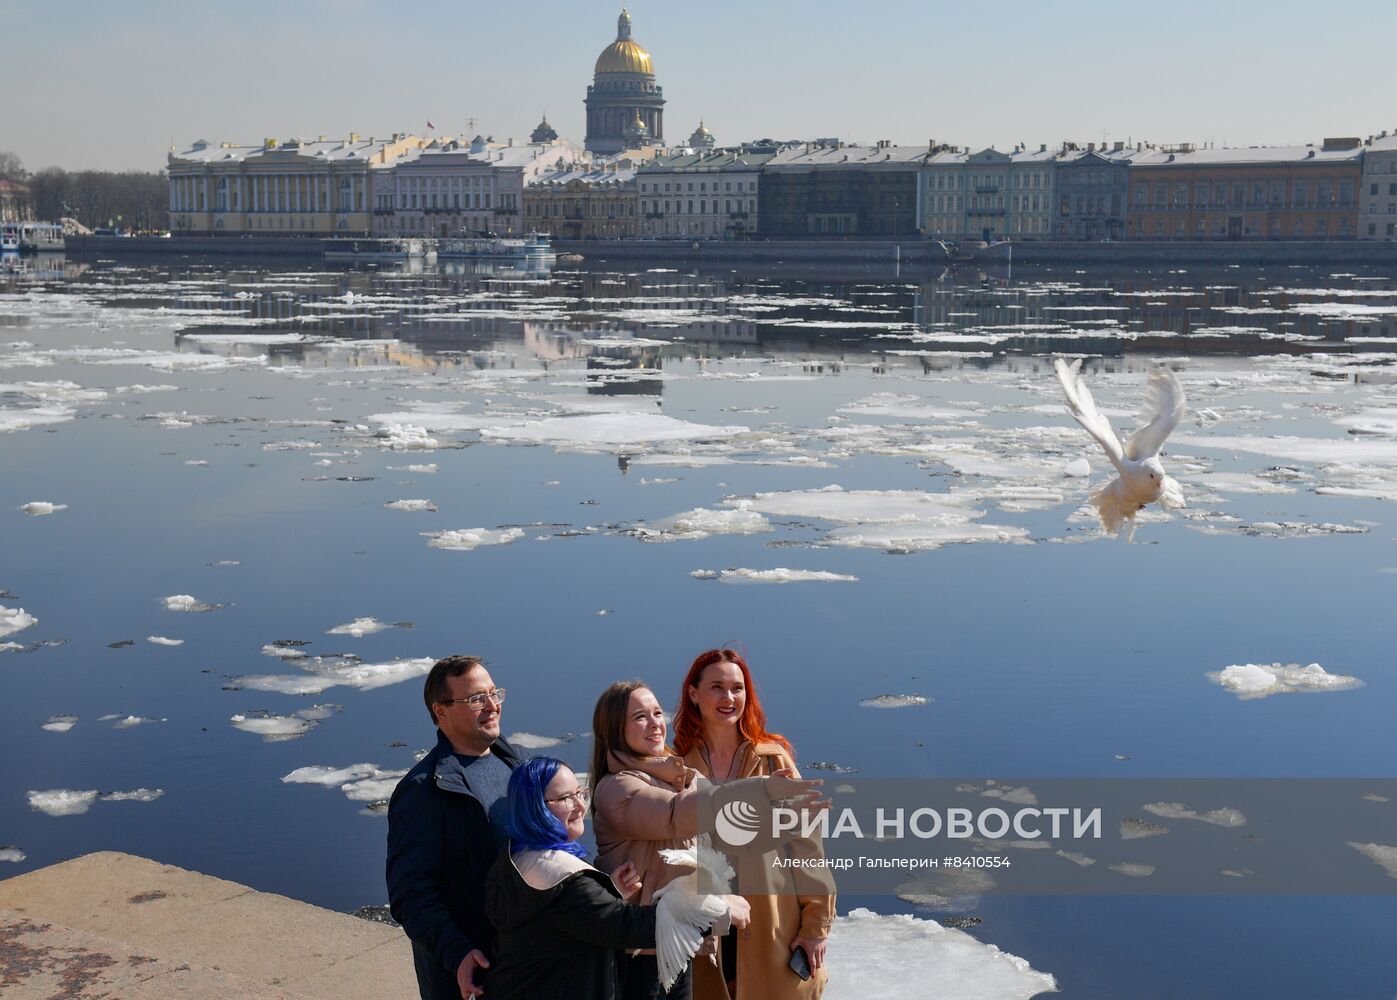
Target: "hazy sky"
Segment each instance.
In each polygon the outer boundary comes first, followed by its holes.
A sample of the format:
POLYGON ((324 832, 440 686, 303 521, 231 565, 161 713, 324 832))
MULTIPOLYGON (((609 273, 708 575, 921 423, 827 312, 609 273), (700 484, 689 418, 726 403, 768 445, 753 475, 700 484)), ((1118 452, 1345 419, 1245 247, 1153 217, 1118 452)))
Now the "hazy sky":
MULTIPOLYGON (((938 0, 711 0, 703 4, 634 0, 634 38, 651 52, 666 99, 666 138, 679 141, 703 118, 720 144, 760 137, 947 142, 975 147, 1117 139, 1262 144, 1314 141, 1328 135, 1367 135, 1397 126, 1390 47, 1397 34, 1397 4, 1389 0, 1173 0, 1166 4, 1096 0, 945 2, 938 0)), ((584 131, 583 99, 597 53, 613 39, 619 4, 592 0, 424 0, 402 5, 376 0, 66 0, 62 3, 0 0, 8 93, 0 105, 0 149, 19 153, 26 167, 159 169, 171 143, 185 149, 196 138, 254 143, 270 137, 421 132, 429 118, 443 134, 462 134, 473 116, 479 131, 523 142, 544 110, 560 133, 581 143, 584 131)))

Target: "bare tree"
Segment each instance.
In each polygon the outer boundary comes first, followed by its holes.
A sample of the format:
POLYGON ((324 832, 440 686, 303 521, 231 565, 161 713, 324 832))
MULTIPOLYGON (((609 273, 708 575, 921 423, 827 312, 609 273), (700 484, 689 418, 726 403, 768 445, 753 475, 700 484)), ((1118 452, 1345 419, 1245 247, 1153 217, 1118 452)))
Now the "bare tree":
POLYGON ((25 180, 27 176, 20 157, 15 153, 7 151, 0 151, 0 179, 19 181, 25 180))

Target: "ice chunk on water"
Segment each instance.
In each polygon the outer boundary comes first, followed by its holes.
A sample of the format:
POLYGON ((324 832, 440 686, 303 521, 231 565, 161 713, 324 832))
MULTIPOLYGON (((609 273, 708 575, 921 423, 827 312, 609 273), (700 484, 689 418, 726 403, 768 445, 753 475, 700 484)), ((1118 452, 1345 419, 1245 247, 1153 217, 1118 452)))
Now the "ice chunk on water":
POLYGON ((390 471, 402 471, 417 474, 434 474, 438 471, 438 467, 436 463, 431 463, 427 464, 411 464, 404 466, 387 466, 390 471))
POLYGON ((317 725, 317 720, 305 719, 294 716, 282 716, 261 713, 248 715, 236 714, 229 718, 234 728, 261 736, 267 742, 291 740, 304 735, 317 725))
POLYGON ((12 846, 0 847, 0 861, 17 863, 22 862, 26 859, 25 853, 17 848, 12 846))
POLYGON ((131 715, 123 715, 118 714, 100 717, 99 721, 112 721, 114 729, 128 729, 147 724, 153 724, 167 722, 167 718, 150 718, 131 715))
POLYGON ((1397 878, 1397 846, 1352 842, 1346 842, 1350 847, 1382 866, 1391 878, 1397 878))
POLYGON ((836 918, 830 932, 825 1000, 936 1000, 953 997, 957 1000, 1023 1000, 1058 989, 1054 976, 1034 970, 1027 961, 979 940, 962 930, 944 927, 940 923, 903 914, 878 914, 862 907, 836 918))
POLYGON ((975 498, 906 490, 875 491, 865 490, 846 490, 836 484, 824 488, 800 491, 759 493, 750 498, 737 498, 724 502, 741 508, 775 516, 813 518, 859 524, 889 523, 931 519, 946 515, 961 519, 983 516, 983 512, 967 511, 975 498))
POLYGON ((1246 816, 1237 809, 1228 807, 1215 809, 1201 814, 1181 803, 1160 803, 1145 804, 1142 808, 1146 811, 1163 818, 1182 819, 1191 819, 1222 827, 1237 827, 1246 824, 1246 816))
POLYGON ((831 543, 845 546, 875 548, 897 553, 933 550, 949 544, 962 544, 980 542, 1012 542, 1026 540, 1029 536, 1028 530, 1020 527, 985 524, 947 518, 941 523, 885 524, 842 528, 831 531, 827 537, 831 543))
MULTIPOLYGON (((374 434, 381 445, 396 451, 411 450, 435 450, 439 445, 438 440, 430 436, 425 427, 417 425, 389 422, 381 425, 374 434)), ((435 471, 434 465, 431 471, 435 471)))
POLYGON ((53 715, 49 719, 39 727, 45 731, 56 732, 66 732, 72 729, 79 719, 77 715, 53 715))
POLYGON ((361 779, 341 786, 341 791, 352 801, 371 803, 386 799, 391 795, 399 781, 408 773, 404 770, 377 772, 374 776, 361 779))
POLYGON ((76 815, 86 813, 99 794, 97 790, 76 790, 56 789, 39 791, 31 790, 27 792, 28 803, 31 809, 53 816, 76 815))
POLYGON ((1362 686, 1363 682, 1356 677, 1329 673, 1317 662, 1301 667, 1298 663, 1286 664, 1274 663, 1269 665, 1249 664, 1230 665, 1219 672, 1208 673, 1208 678, 1244 700, 1259 698, 1281 693, 1345 690, 1362 686))
POLYGON ((339 635, 341 634, 359 638, 392 628, 397 627, 396 623, 385 623, 373 617, 360 617, 351 622, 336 626, 328 630, 326 634, 339 635))
POLYGON ((525 532, 518 528, 511 528, 495 530, 480 528, 468 528, 434 532, 422 532, 423 537, 429 537, 429 547, 459 551, 470 551, 482 546, 506 544, 524 537, 525 532))
POLYGON ((0 433, 29 429, 33 427, 62 423, 73 419, 75 411, 69 407, 59 406, 23 407, 0 407, 0 433))
POLYGON ((342 767, 314 766, 301 767, 284 776, 281 780, 285 783, 309 783, 335 787, 373 775, 380 770, 376 764, 360 763, 342 767))
POLYGON ((745 535, 767 532, 773 530, 769 520, 740 502, 734 510, 718 510, 699 508, 637 526, 632 530, 635 536, 646 541, 699 540, 715 534, 745 535))
POLYGON ((163 789, 148 789, 143 787, 128 791, 114 791, 100 795, 100 800, 106 802, 126 801, 151 802, 162 797, 165 793, 163 789))
POLYGON ((879 709, 892 709, 916 706, 928 704, 932 699, 916 694, 910 694, 894 695, 886 694, 859 701, 860 706, 879 709))
POLYGON ((660 414, 623 412, 557 417, 527 422, 517 426, 498 426, 481 429, 481 437, 486 440, 527 443, 531 442, 599 449, 611 447, 686 440, 712 440, 732 437, 750 432, 748 427, 735 425, 707 425, 680 420, 660 414))
POLYGON ((149 643, 165 646, 180 646, 186 641, 182 639, 175 639, 162 636, 155 636, 154 635, 146 637, 149 643))
POLYGON ((47 501, 32 501, 26 503, 19 508, 24 513, 37 516, 41 516, 68 509, 66 504, 57 504, 47 501))
POLYGON ((19 608, 12 609, 0 604, 0 637, 12 634, 30 627, 37 623, 38 619, 19 608))
POLYGON ((433 501, 426 499, 401 499, 382 504, 384 508, 394 510, 409 512, 435 512, 439 509, 433 501))
POLYGON ((1064 467, 1063 472, 1064 476, 1074 478, 1082 478, 1089 477, 1091 473, 1091 469, 1090 462, 1085 458, 1078 458, 1064 467))
POLYGON ((171 595, 162 599, 166 609, 171 611, 186 612, 210 612, 221 608, 225 605, 219 604, 202 602, 190 595, 171 595))
POLYGON ((1109 865, 1109 869, 1130 877, 1146 877, 1152 874, 1155 870, 1155 866, 1136 863, 1120 863, 1109 865))
POLYGON ((230 686, 241 689, 290 694, 318 694, 334 686, 349 686, 361 690, 371 690, 426 675, 435 661, 430 657, 374 663, 363 663, 356 660, 326 660, 319 657, 296 662, 308 673, 302 675, 248 675, 232 679, 230 686))
POLYGON ((737 584, 781 584, 797 582, 858 582, 858 576, 822 571, 781 568, 762 570, 742 568, 719 570, 694 570, 690 575, 699 579, 715 579, 722 583, 737 584))
POLYGON ((569 742, 574 738, 571 734, 559 737, 544 736, 527 732, 518 732, 508 736, 508 741, 518 747, 528 749, 543 749, 562 745, 569 742))
POLYGON ((1126 817, 1121 821, 1119 832, 1121 839, 1126 840, 1140 839, 1164 835, 1170 833, 1167 827, 1134 817, 1126 817))

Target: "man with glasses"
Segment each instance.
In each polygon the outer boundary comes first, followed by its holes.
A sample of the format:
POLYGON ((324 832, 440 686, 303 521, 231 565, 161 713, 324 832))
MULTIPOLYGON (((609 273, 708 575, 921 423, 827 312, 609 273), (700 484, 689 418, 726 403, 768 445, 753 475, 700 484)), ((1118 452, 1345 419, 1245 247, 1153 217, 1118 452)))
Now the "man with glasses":
POLYGON ((422 1000, 458 1000, 481 995, 494 935, 484 911, 484 882, 505 837, 506 792, 511 771, 522 761, 517 751, 500 736, 500 720, 505 689, 497 688, 480 658, 472 656, 453 656, 435 662, 424 683, 424 700, 437 730, 437 744, 397 785, 388 808, 387 881, 391 913, 412 940, 416 972, 422 1000))

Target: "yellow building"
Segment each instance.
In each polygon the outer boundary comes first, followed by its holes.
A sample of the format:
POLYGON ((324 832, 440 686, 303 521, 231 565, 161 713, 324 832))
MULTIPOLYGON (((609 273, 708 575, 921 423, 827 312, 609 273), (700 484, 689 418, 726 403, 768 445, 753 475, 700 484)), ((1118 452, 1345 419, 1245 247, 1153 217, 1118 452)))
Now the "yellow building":
POLYGON ((546 233, 556 238, 569 240, 633 238, 638 235, 636 164, 628 159, 620 158, 599 164, 578 163, 561 165, 552 171, 541 175, 524 189, 523 199, 525 226, 528 231, 546 233))
POLYGON ((431 140, 400 133, 388 139, 363 138, 353 132, 347 139, 267 139, 260 147, 199 141, 183 152, 169 152, 170 229, 173 236, 275 236, 298 237, 363 236, 372 234, 375 177, 409 152, 423 149, 431 140))

